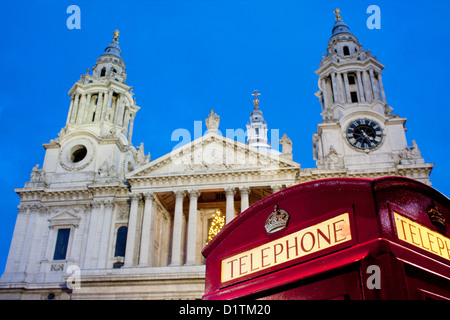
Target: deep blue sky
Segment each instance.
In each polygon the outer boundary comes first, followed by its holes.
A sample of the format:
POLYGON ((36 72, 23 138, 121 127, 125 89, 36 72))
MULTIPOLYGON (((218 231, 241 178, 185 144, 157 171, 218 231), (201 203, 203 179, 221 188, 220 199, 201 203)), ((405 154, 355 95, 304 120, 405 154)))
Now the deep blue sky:
POLYGON ((221 118, 220 130, 245 128, 253 105, 251 94, 255 88, 261 92, 260 105, 270 129, 278 129, 289 136, 293 142, 294 159, 304 168, 316 166, 312 156, 312 136, 321 120, 319 100, 313 94, 318 90, 316 70, 325 51, 334 21, 333 9, 340 7, 343 18, 365 49, 369 49, 385 66, 383 80, 388 102, 400 116, 407 117, 407 137, 409 145, 415 139, 426 161, 436 163, 430 178, 434 187, 448 196, 450 191, 448 182, 450 153, 448 131, 450 79, 449 0, 411 1, 286 1, 282 0, 160 1, 22 1, 2 1, 0 13, 0 56, 1 62, 0 93, 0 115, 4 145, 0 150, 0 192, 3 201, 0 211, 0 274, 4 268, 16 218, 19 196, 13 191, 29 180, 31 170, 37 163, 42 166, 45 151, 41 144, 55 138, 65 124, 70 100, 67 92, 85 71, 93 66, 111 40, 115 29, 120 29, 120 45, 128 76, 127 83, 133 86, 140 109, 135 120, 133 142, 137 147, 142 141, 153 160, 171 151, 178 141, 171 141, 171 133, 178 128, 185 128, 193 133, 194 121, 204 121, 212 107, 221 118), (67 7, 74 4, 81 8, 81 30, 70 30, 66 27, 67 7), (369 30, 366 25, 368 5, 377 4, 381 10, 381 30, 369 30))

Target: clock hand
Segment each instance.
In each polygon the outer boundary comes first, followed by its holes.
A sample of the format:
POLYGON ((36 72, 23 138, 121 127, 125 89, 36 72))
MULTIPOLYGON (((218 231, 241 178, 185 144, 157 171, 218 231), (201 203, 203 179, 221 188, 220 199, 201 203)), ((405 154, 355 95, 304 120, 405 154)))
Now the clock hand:
POLYGON ((373 140, 373 137, 370 137, 369 134, 368 136, 366 132, 362 131, 362 135, 365 136, 363 137, 369 140, 373 140))

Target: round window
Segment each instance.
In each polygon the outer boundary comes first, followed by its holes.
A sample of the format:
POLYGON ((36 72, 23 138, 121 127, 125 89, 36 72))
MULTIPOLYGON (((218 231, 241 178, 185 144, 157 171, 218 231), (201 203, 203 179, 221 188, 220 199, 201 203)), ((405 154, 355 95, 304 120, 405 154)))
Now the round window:
POLYGON ((76 145, 78 146, 74 146, 71 151, 70 159, 72 163, 76 163, 81 161, 86 157, 87 153, 87 148, 83 145, 76 145))
POLYGON ((96 151, 96 146, 92 140, 85 137, 81 138, 77 138, 70 141, 61 148, 59 155, 59 161, 62 167, 66 170, 73 171, 77 170, 81 170, 88 166, 92 161, 95 157, 96 151))

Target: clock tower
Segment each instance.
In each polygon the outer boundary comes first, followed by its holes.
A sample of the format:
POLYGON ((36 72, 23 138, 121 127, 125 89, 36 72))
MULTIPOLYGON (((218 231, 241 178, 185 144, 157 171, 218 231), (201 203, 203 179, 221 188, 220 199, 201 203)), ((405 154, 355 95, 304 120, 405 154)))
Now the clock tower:
POLYGON ((351 33, 349 27, 341 18, 339 9, 335 9, 335 21, 325 54, 316 73, 319 77, 319 90, 316 94, 320 101, 322 109, 321 115, 323 119, 313 137, 313 150, 318 170, 331 170, 341 172, 342 176, 381 175, 399 175, 411 177, 429 184, 429 177, 433 164, 426 164, 420 153, 417 143, 413 140, 412 145, 408 146, 405 131, 406 118, 392 113, 393 109, 387 102, 382 79, 382 72, 384 65, 368 50, 364 50, 355 35, 351 33))

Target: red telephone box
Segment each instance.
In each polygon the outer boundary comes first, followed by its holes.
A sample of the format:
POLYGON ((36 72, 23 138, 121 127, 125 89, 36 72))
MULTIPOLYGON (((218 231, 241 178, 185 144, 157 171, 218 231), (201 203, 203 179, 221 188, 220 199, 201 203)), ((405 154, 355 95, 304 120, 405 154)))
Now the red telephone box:
POLYGON ((363 179, 341 178, 319 180, 297 185, 278 192, 256 203, 229 223, 204 249, 202 253, 206 259, 206 282, 204 299, 236 299, 240 298, 269 299, 450 299, 450 232, 448 226, 450 219, 450 200, 433 188, 411 179, 399 177, 387 177, 375 179, 363 179))

